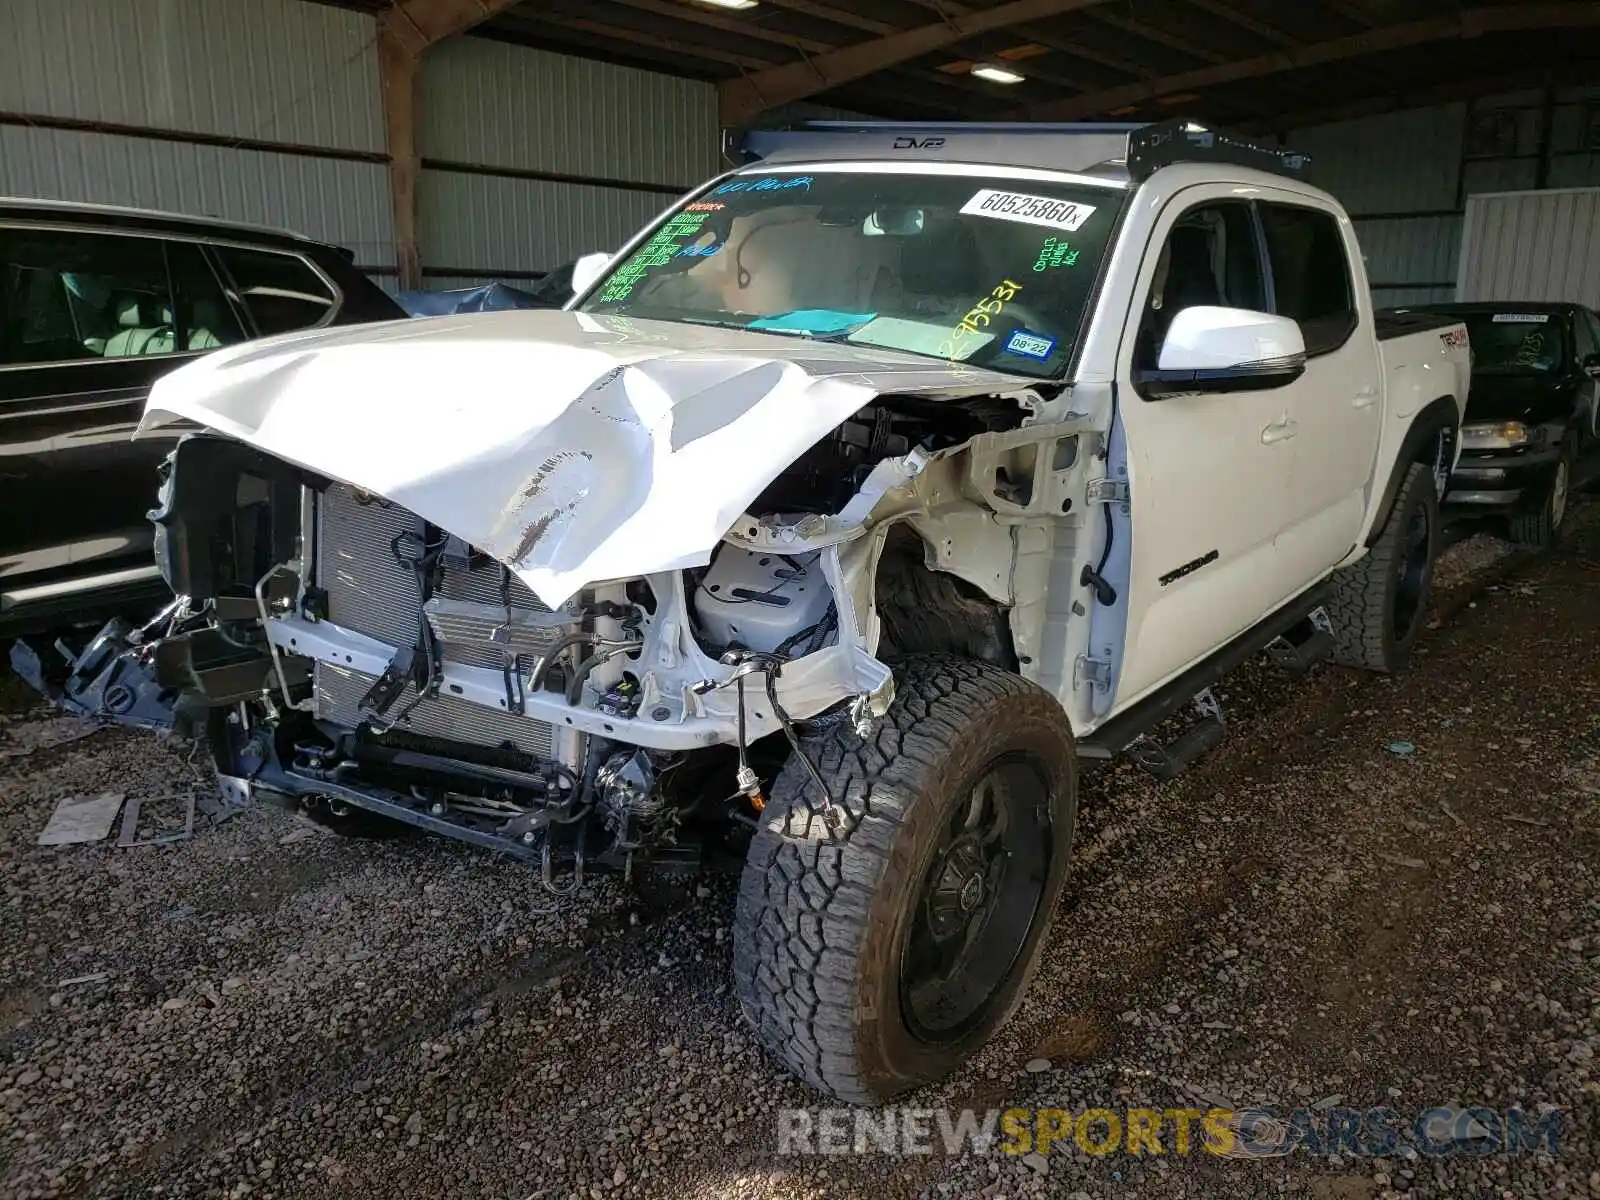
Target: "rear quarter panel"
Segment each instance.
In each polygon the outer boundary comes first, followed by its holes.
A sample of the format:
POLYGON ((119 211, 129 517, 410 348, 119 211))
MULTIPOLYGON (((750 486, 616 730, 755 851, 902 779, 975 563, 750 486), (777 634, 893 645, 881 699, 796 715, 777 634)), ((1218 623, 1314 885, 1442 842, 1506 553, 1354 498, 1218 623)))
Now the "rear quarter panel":
MULTIPOLYGON (((1471 355, 1465 324, 1459 322, 1378 341, 1384 384, 1384 421, 1366 515, 1358 545, 1364 550, 1375 528, 1380 527, 1396 489, 1395 483, 1419 451, 1419 436, 1426 451, 1434 449, 1433 432, 1439 428, 1458 429, 1463 417, 1470 383, 1471 355), (1435 405, 1442 400, 1447 402, 1442 408, 1435 405)), ((1459 437, 1452 437, 1446 467, 1452 467, 1459 452, 1459 437)))

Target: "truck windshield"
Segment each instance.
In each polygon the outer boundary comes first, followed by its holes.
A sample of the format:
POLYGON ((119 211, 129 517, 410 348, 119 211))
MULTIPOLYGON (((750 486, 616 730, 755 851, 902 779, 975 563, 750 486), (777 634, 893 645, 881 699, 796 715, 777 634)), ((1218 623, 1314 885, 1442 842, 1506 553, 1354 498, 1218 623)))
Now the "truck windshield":
POLYGON ((591 292, 581 311, 696 323, 885 348, 1039 377, 1059 376, 1065 368, 1124 194, 1119 189, 1047 179, 809 168, 748 173, 723 182, 676 209, 591 292))
POLYGON ((1562 370, 1564 365, 1563 342, 1559 318, 1556 314, 1506 311, 1470 314, 1465 317, 1473 359, 1474 372, 1480 374, 1552 373, 1562 370))

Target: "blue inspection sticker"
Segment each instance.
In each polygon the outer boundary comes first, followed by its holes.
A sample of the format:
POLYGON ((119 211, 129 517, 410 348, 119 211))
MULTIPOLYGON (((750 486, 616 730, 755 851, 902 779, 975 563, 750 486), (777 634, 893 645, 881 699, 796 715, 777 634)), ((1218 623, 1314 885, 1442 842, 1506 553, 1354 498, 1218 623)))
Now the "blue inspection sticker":
POLYGON ((1003 347, 1006 352, 1040 360, 1048 359, 1056 346, 1056 340, 1021 329, 1012 334, 1003 347))

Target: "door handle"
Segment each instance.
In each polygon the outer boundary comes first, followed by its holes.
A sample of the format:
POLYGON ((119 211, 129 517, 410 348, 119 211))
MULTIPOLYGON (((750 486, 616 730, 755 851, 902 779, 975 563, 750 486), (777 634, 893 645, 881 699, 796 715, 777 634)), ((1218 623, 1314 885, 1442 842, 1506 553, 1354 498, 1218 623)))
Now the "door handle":
POLYGON ((1263 429, 1261 435, 1261 442, 1266 445, 1288 440, 1296 436, 1298 425, 1296 421, 1286 418, 1279 422, 1270 424, 1263 429))
POLYGON ((1378 400, 1378 389, 1369 385, 1357 392, 1352 402, 1354 407, 1358 409, 1363 409, 1373 406, 1378 400))

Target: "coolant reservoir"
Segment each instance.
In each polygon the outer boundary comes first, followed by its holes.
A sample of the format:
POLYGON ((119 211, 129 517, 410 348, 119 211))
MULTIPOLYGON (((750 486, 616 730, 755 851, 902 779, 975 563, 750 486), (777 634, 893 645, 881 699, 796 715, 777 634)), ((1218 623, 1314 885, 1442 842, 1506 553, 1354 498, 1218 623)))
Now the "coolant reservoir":
POLYGON ((723 543, 694 596, 694 605, 702 634, 719 648, 737 645, 753 651, 773 652, 787 639, 810 630, 824 620, 831 601, 831 591, 819 565, 820 554, 814 551, 796 556, 746 550, 723 543))

